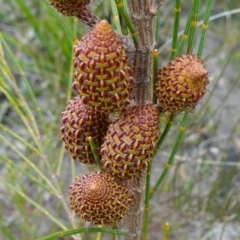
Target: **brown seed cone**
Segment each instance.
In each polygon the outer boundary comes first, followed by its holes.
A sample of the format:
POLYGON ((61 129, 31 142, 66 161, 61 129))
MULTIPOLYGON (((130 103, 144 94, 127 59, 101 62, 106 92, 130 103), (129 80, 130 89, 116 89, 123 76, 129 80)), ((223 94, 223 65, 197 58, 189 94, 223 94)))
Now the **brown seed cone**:
POLYGON ((159 138, 159 110, 155 105, 150 104, 143 106, 130 108, 122 112, 121 116, 117 119, 109 126, 107 134, 101 147, 102 162, 107 172, 113 176, 121 180, 134 178, 140 176, 147 166, 154 154, 156 143, 159 138))
POLYGON ((122 185, 121 185, 112 177, 109 174, 98 171, 99 172, 92 172, 81 177, 77 177, 74 183, 70 187, 69 191, 71 208, 78 216, 82 218, 86 221, 90 221, 94 224, 99 225, 97 224, 106 225, 116 223, 124 218, 129 209, 132 198, 129 189, 122 185))
POLYGON ((74 60, 75 73, 74 74, 75 80, 73 86, 74 89, 79 92, 82 97, 84 103, 89 105, 95 108, 95 110, 108 113, 118 112, 125 108, 129 103, 129 99, 133 86, 132 71, 128 62, 128 58, 120 39, 111 26, 106 20, 103 20, 98 23, 92 31, 87 34, 75 45, 74 50, 75 55, 74 60))
POLYGON ((52 6, 56 8, 58 12, 62 13, 64 15, 69 16, 73 16, 77 17, 83 22, 89 26, 91 27, 95 25, 99 20, 97 17, 86 8, 86 5, 90 3, 90 0, 51 0, 50 3, 52 6))
POLYGON ((50 3, 51 5, 57 9, 57 11, 61 12, 63 15, 72 16, 77 16, 83 7, 90 3, 90 0, 51 0, 50 3))
POLYGON ((70 153, 73 159, 86 164, 95 164, 94 156, 93 155, 88 141, 88 137, 91 136, 93 139, 97 147, 99 148, 103 141, 103 137, 104 137, 107 131, 107 126, 109 125, 108 116, 104 114, 97 112, 91 107, 83 103, 79 96, 69 101, 66 110, 62 114, 61 129, 62 135, 62 139, 65 143, 65 147, 70 153))
POLYGON ((85 7, 83 7, 79 13, 79 14, 75 16, 78 17, 82 22, 91 27, 92 27, 97 24, 97 23, 101 20, 97 17, 85 7))
POLYGON ((206 92, 206 86, 209 82, 208 75, 207 77, 208 72, 203 64, 202 60, 199 59, 197 55, 182 55, 171 61, 162 69, 158 71, 156 93, 156 94, 161 105, 161 109, 163 112, 168 111, 174 114, 176 114, 189 108, 193 111, 196 105, 206 92))

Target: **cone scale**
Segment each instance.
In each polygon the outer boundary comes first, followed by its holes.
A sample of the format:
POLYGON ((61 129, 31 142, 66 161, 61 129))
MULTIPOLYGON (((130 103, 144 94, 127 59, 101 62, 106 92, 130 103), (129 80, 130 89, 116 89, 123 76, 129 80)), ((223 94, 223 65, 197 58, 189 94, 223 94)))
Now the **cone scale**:
POLYGON ((162 111, 165 112, 167 111, 176 114, 180 113, 188 108, 193 111, 206 92, 207 91, 206 87, 209 82, 208 76, 207 75, 208 73, 202 61, 198 57, 197 55, 181 55, 169 63, 158 72, 157 79, 156 94, 158 98, 162 111))
POLYGON ((122 45, 121 40, 106 20, 103 20, 98 23, 92 31, 87 34, 78 42, 76 44, 74 48, 74 66, 75 68, 73 88, 81 95, 84 103, 90 105, 97 111, 108 113, 118 112, 124 109, 130 102, 130 95, 132 91, 133 85, 132 70, 128 62, 128 58, 122 45))
POLYGON ((120 184, 112 177, 109 174, 98 171, 87 174, 81 177, 77 177, 74 183, 70 187, 69 191, 71 208, 77 215, 85 220, 97 225, 97 224, 106 225, 119 222, 127 213, 129 209, 130 205, 132 201, 132 197, 129 189, 120 184))
POLYGON ((66 16, 74 16, 78 18, 83 22, 89 26, 92 27, 100 20, 87 8, 87 6, 90 2, 90 0, 51 0, 50 3, 56 10, 66 16))
POLYGON ((72 100, 70 100, 64 112, 62 112, 62 116, 61 127, 62 139, 65 143, 65 147, 70 153, 73 159, 86 164, 95 164, 95 160, 89 144, 88 138, 90 135, 93 139, 98 149, 102 143, 107 130, 108 123, 109 125, 108 116, 102 113, 97 112, 91 107, 83 103, 80 97, 77 97, 72 100))
POLYGON ((51 5, 57 9, 57 11, 61 12, 63 15, 70 16, 78 16, 80 11, 88 4, 90 3, 90 0, 51 0, 50 3, 51 5))
POLYGON ((140 177, 147 167, 149 162, 153 156, 155 149, 156 143, 159 137, 159 109, 155 105, 150 104, 143 106, 130 108, 122 112, 121 116, 117 119, 109 126, 107 134, 101 147, 102 162, 107 172, 111 175, 122 180, 131 179, 140 177))

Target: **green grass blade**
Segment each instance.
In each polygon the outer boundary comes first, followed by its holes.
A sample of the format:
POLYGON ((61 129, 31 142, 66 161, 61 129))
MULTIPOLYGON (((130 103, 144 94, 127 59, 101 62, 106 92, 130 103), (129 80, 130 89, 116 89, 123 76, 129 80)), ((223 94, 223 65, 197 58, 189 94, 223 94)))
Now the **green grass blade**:
POLYGON ((55 17, 59 22, 60 24, 65 30, 73 42, 74 41, 77 39, 76 34, 73 30, 73 33, 68 27, 64 21, 60 18, 59 14, 50 4, 48 0, 43 0, 45 4, 50 10, 55 17))
POLYGON ((158 61, 159 57, 159 53, 157 49, 156 48, 153 52, 153 70, 152 85, 152 97, 153 95, 152 100, 153 104, 156 104, 157 103, 156 88, 157 77, 158 69, 159 62, 158 61))
POLYGON ((161 136, 156 145, 156 149, 159 150, 166 137, 168 134, 169 130, 170 130, 172 125, 174 121, 175 115, 173 114, 171 114, 168 119, 167 123, 162 134, 161 135, 161 136))
POLYGON ((1 232, 6 238, 3 239, 10 240, 15 240, 15 238, 12 233, 8 226, 7 226, 5 221, 3 220, 5 219, 1 219, 0 224, 0 228, 1 232))
POLYGON ((193 9, 193 15, 191 20, 191 24, 189 32, 189 36, 187 52, 188 54, 192 54, 193 48, 195 42, 196 32, 198 21, 199 12, 200 4, 200 0, 194 0, 193 9))
POLYGON ((114 234, 119 235, 127 236, 127 234, 126 232, 122 232, 118 230, 105 228, 81 228, 79 229, 67 230, 65 231, 53 233, 47 236, 36 239, 37 240, 53 240, 62 237, 66 236, 70 236, 81 233, 89 232, 94 233, 98 232, 114 234))
POLYGON ((36 154, 39 155, 40 153, 38 149, 36 148, 22 137, 14 132, 14 131, 11 130, 7 127, 6 127, 0 123, 0 131, 1 129, 2 133, 6 133, 8 135, 12 137, 16 140, 21 143, 27 148, 32 151, 36 154))
POLYGON ((12 169, 13 167, 16 171, 16 172, 20 171, 19 172, 23 173, 23 175, 28 177, 30 180, 38 185, 49 192, 50 194, 54 194, 55 196, 55 194, 51 189, 46 186, 48 185, 41 183, 43 182, 40 182, 38 178, 35 177, 35 175, 31 174, 30 171, 25 171, 22 166, 16 163, 12 160, 9 158, 5 156, 0 155, 0 158, 4 161, 2 162, 6 164, 12 169))
MULTIPOLYGON (((28 129, 32 136, 36 145, 41 149, 40 144, 39 146, 40 133, 37 125, 36 120, 30 108, 20 90, 13 75, 12 74, 10 69, 6 62, 4 54, 3 55, 2 45, 0 44, 1 51, 0 51, 2 62, 1 60, 0 67, 0 72, 2 73, 2 77, 0 79, 0 86, 2 91, 9 100, 10 101, 12 106, 13 106, 28 129), (11 89, 13 89, 15 93, 13 93, 11 89)), ((28 89, 30 92, 31 97, 32 95, 32 100, 37 104, 36 108, 39 109, 39 105, 38 105, 30 87, 29 88, 28 82, 24 77, 24 72, 20 67, 18 64, 16 59, 11 51, 9 47, 0 34, 0 43, 2 43, 11 59, 15 64, 15 65, 21 76, 23 76, 24 81, 26 85, 28 85, 28 89)))
POLYGON ((8 140, 4 136, 0 135, 0 138, 2 141, 4 143, 12 149, 17 155, 18 156, 28 164, 45 182, 57 195, 58 193, 58 192, 53 185, 50 180, 33 162, 32 160, 27 157, 14 145, 8 140))
POLYGON ((179 28, 179 24, 181 9, 181 0, 175 0, 175 14, 174 25, 172 37, 172 41, 171 58, 170 57, 171 61, 174 57, 174 55, 177 50, 178 34, 179 28))
POLYGON ((8 187, 16 193, 18 194, 28 202, 38 209, 41 212, 47 217, 50 219, 57 225, 62 229, 65 230, 68 228, 63 224, 56 218, 50 213, 36 202, 29 197, 25 194, 10 183, 5 181, 2 177, 1 180, 7 187, 8 187))
POLYGON ((88 137, 89 144, 91 148, 92 152, 94 156, 94 158, 98 167, 103 171, 104 171, 103 165, 101 161, 101 159, 98 153, 96 144, 95 143, 92 137, 88 137))
POLYGON ((206 33, 208 28, 209 18, 210 18, 211 10, 213 5, 213 1, 212 0, 208 0, 207 2, 204 18, 202 26, 202 31, 201 35, 198 49, 198 53, 197 53, 200 58, 202 57, 202 55, 204 47, 206 37, 206 33))
POLYGON ((120 20, 119 16, 118 11, 115 0, 110 0, 112 12, 115 25, 116 29, 119 34, 122 34, 121 23, 120 25, 120 20))
POLYGON ((154 195, 165 178, 174 160, 174 158, 180 145, 184 135, 185 129, 187 124, 188 116, 188 111, 185 111, 185 113, 183 119, 178 136, 177 135, 176 141, 173 148, 170 156, 164 170, 151 191, 149 198, 150 196, 150 200, 151 199, 153 195, 154 195))
POLYGON ((191 25, 191 21, 194 13, 194 8, 192 7, 190 12, 188 18, 184 32, 180 41, 178 45, 178 48, 176 53, 175 53, 173 58, 175 58, 180 55, 183 51, 184 47, 187 42, 189 37, 189 33, 191 25))
MULTIPOLYGON (((71 65, 70 65, 68 81, 67 90, 67 98, 66 105, 68 102, 72 97, 72 90, 73 76, 74 70, 73 61, 71 61, 71 65)), ((59 159, 57 167, 57 175, 59 175, 62 167, 63 160, 65 149, 65 144, 62 144, 61 146, 59 159)), ((75 166, 73 161, 71 161, 72 181, 73 180, 75 179, 75 166)), ((76 19, 75 19, 73 27, 73 33, 76 34, 77 30, 77 23, 76 19)), ((74 44, 78 43, 77 42, 76 40, 72 47, 71 52, 71 59, 75 58, 74 57, 74 48, 73 50, 74 44)), ((60 120, 60 115, 59 118, 60 120)))
POLYGON ((116 1, 116 5, 120 14, 123 18, 125 21, 130 32, 133 39, 133 41, 136 47, 138 46, 139 42, 138 38, 137 33, 133 24, 130 17, 125 8, 122 0, 114 0, 116 1))
POLYGON ((41 34, 40 30, 40 26, 41 26, 39 23, 40 19, 36 19, 38 18, 31 12, 31 8, 27 6, 26 1, 22 0, 17 0, 19 1, 14 1, 16 2, 14 3, 18 5, 20 9, 22 14, 25 15, 26 19, 27 19, 28 23, 32 25, 32 27, 43 45, 47 51, 51 58, 54 58, 54 53, 51 48, 52 47, 48 44, 48 40, 45 37, 45 36, 41 34))

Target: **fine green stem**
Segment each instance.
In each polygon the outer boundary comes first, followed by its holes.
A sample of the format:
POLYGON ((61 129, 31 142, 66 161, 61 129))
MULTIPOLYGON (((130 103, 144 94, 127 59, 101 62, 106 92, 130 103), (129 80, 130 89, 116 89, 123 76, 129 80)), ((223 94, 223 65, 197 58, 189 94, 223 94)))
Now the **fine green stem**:
POLYGON ((189 37, 189 32, 191 25, 191 21, 193 16, 194 10, 194 8, 192 8, 189 14, 185 29, 181 39, 178 45, 177 53, 176 51, 174 55, 173 59, 174 58, 180 55, 182 52, 187 41, 189 37))
POLYGON ((195 0, 193 6, 194 11, 193 14, 191 21, 191 24, 189 33, 189 37, 187 53, 190 54, 192 53, 195 40, 196 35, 196 31, 198 22, 199 11, 200 5, 200 0, 195 0))
POLYGON ((171 61, 174 57, 174 55, 177 50, 178 30, 179 32, 179 24, 181 9, 181 0, 175 0, 175 17, 174 22, 173 35, 172 42, 171 57, 171 61))
MULTIPOLYGON (((211 101, 212 96, 217 88, 220 80, 221 80, 221 76, 223 76, 226 70, 229 65, 229 64, 232 59, 233 50, 227 55, 225 60, 222 64, 221 70, 217 76, 213 79, 212 80, 213 84, 214 83, 211 88, 211 92, 205 100, 204 107, 200 108, 196 115, 195 114, 196 119, 199 119, 202 114, 206 111, 206 106, 210 105, 209 104, 210 99, 211 101)), ((211 116, 212 118, 212 115, 208 116, 208 118, 209 120, 211 116)))
POLYGON ((167 135, 173 123, 175 116, 174 114, 171 114, 169 117, 167 124, 165 127, 165 128, 162 134, 161 135, 161 136, 156 145, 156 149, 159 150, 167 135))
POLYGON ((30 173, 30 171, 26 171, 20 166, 14 162, 14 161, 7 157, 2 155, 0 155, 0 159, 9 166, 13 167, 14 168, 18 171, 23 173, 26 176, 33 182, 40 186, 41 187, 45 190, 54 195, 56 195, 57 194, 44 183, 42 183, 38 178, 37 179, 35 175, 30 173))
POLYGON ((94 156, 94 158, 98 167, 102 170, 104 171, 104 169, 99 155, 98 152, 96 145, 92 137, 90 137, 92 136, 88 137, 89 144, 91 148, 92 152, 94 156))
POLYGON ((115 0, 110 0, 111 7, 113 15, 113 17, 116 29, 119 34, 122 34, 122 31, 120 21, 119 15, 115 0))
MULTIPOLYGON (((102 238, 102 232, 98 232, 96 238, 96 240, 101 240, 102 238)), ((99 225, 99 228, 102 228, 102 225, 99 225)))
POLYGON ((67 230, 67 227, 62 223, 61 223, 57 217, 55 217, 43 207, 35 201, 29 197, 22 191, 18 189, 14 186, 8 182, 7 182, 2 178, 1 177, 1 182, 2 182, 17 194, 18 194, 24 199, 31 204, 37 209, 50 219, 62 229, 65 230, 67 230))
MULTIPOLYGON (((72 91, 73 75, 74 68, 73 63, 73 61, 71 61, 71 65, 70 65, 68 77, 69 79, 68 83, 67 96, 67 103, 72 97, 72 91)), ((75 161, 70 161, 71 163, 71 174, 72 182, 76 179, 75 161)), ((77 33, 77 20, 75 17, 73 25, 73 30, 75 36, 77 33)), ((71 58, 72 60, 74 56, 74 52, 73 47, 72 45, 71 58)), ((63 145, 62 146, 63 148, 63 145)), ((61 165, 62 167, 62 164, 61 165)))
MULTIPOLYGON (((73 62, 72 60, 69 69, 68 78, 67 95, 67 103, 72 97, 72 91, 73 73, 74 70, 73 66, 73 62)), ((56 172, 59 174, 61 170, 62 166, 64 151, 65 150, 64 146, 65 144, 63 143, 61 148, 60 151, 60 155, 58 163, 56 172)), ((75 175, 75 162, 73 161, 71 161, 71 174, 72 182, 73 182, 76 176, 75 175)), ((76 35, 77 33, 77 20, 78 19, 74 18, 73 27, 73 34, 76 35)), ((71 51, 71 59, 73 59, 74 53, 73 48, 71 51)), ((52 10, 51 6, 50 7, 52 10)), ((58 17, 58 14, 57 15, 58 17)))
POLYGON ((162 240, 169 240, 170 238, 170 225, 167 221, 165 224, 164 231, 164 239, 162 240))
POLYGON ((52 13, 55 17, 60 23, 60 25, 64 28, 67 33, 67 34, 71 39, 73 41, 77 39, 75 30, 74 33, 69 29, 65 23, 61 18, 59 14, 50 4, 48 0, 44 0, 45 5, 50 9, 52 13))
POLYGON ((2 133, 4 132, 8 134, 8 135, 12 137, 21 143, 30 150, 34 152, 35 154, 39 155, 41 154, 39 150, 26 140, 22 137, 17 134, 13 131, 7 127, 0 123, 0 129, 2 133))
POLYGON ((58 192, 54 186, 49 178, 47 178, 47 177, 41 169, 40 169, 27 157, 14 145, 13 145, 11 141, 10 141, 6 138, 4 136, 0 135, 1 144, 2 143, 4 143, 8 145, 17 156, 28 164, 38 175, 38 179, 42 179, 52 190, 54 192, 57 194, 58 192))
MULTIPOLYGON (((36 174, 37 172, 37 178, 32 174, 24 174, 30 179, 34 182, 38 183, 39 186, 45 185, 44 189, 49 186, 49 192, 53 195, 58 196, 62 195, 61 188, 57 180, 55 187, 54 185, 54 181, 46 175, 46 170, 48 170, 52 177, 54 174, 53 169, 50 163, 46 157, 42 140, 42 134, 40 134, 39 123, 35 120, 39 117, 41 124, 42 128, 46 129, 46 123, 41 116, 41 111, 37 109, 38 104, 35 98, 35 93, 30 93, 34 90, 29 86, 30 94, 32 101, 36 106, 37 113, 38 113, 37 117, 35 118, 34 115, 28 104, 28 103, 22 94, 19 88, 15 78, 10 70, 4 58, 3 56, 0 64, 0 69, 3 73, 0 78, 0 91, 2 91, 9 100, 9 101, 25 125, 28 131, 32 136, 34 141, 29 141, 30 143, 24 146, 28 147, 36 142, 39 158, 38 165, 35 164, 34 161, 17 148, 15 144, 14 144, 2 135, 0 137, 4 143, 12 149, 18 157, 24 161, 36 174), (43 163, 47 165, 43 172, 40 166, 43 163)), ((21 66, 19 61, 14 57, 6 44, 5 43, 5 48, 8 55, 15 65, 17 70, 19 71, 27 87, 29 83, 21 66)), ((60 203, 61 201, 67 213, 69 212, 69 208, 66 204, 65 198, 60 198, 60 203)), ((27 198, 24 198, 36 207, 38 206, 35 201, 27 198)), ((46 212, 46 216, 53 220, 52 215, 48 212, 46 212)), ((14 138, 19 140, 22 139, 15 134, 11 134, 14 138)), ((4 56, 2 50, 0 45, 0 55, 4 56)), ((0 41, 4 43, 5 41, 0 37, 0 41)), ((11 164, 15 169, 18 168, 12 164, 11 164)), ((48 132, 46 132, 46 136, 48 137, 48 132)), ((25 141, 19 141, 23 143, 25 141)))
POLYGON ((213 3, 213 1, 212 0, 208 0, 207 2, 204 18, 202 26, 202 31, 200 39, 200 41, 198 49, 198 53, 197 53, 200 59, 202 56, 205 43, 206 35, 206 34, 208 27, 209 20, 210 16, 213 3))
POLYGON ((157 103, 156 88, 157 77, 158 67, 158 59, 159 53, 157 49, 156 48, 153 52, 153 70, 152 85, 152 97, 153 95, 152 100, 153 104, 156 104, 157 103))
MULTIPOLYGON (((116 234, 114 233, 112 233, 111 238, 111 240, 115 240, 116 238, 116 234)), ((116 224, 112 224, 112 228, 113 230, 116 229, 117 229, 117 228, 116 224)))
POLYGON ((122 0, 115 0, 116 4, 117 7, 120 14, 123 18, 125 21, 130 32, 133 39, 133 41, 136 47, 138 46, 139 42, 138 38, 137 33, 134 26, 133 25, 128 13, 127 12, 125 8, 122 0))
MULTIPOLYGON (((5 74, 3 76, 6 80, 0 78, 0 87, 1 85, 5 95, 9 100, 12 104, 12 105, 18 113, 23 122, 28 130, 31 134, 34 141, 39 150, 42 152, 42 147, 40 143, 39 139, 41 139, 41 135, 37 124, 36 119, 33 114, 31 109, 26 101, 19 88, 17 84, 16 80, 8 66, 6 61, 4 55, 1 54, 1 72, 5 74), (15 99, 17 95, 18 99, 15 99), (12 92, 12 88, 13 90, 15 92, 12 92)), ((25 73, 21 67, 18 61, 11 50, 10 47, 0 33, 0 47, 2 50, 2 43, 9 57, 14 63, 15 71, 18 71, 22 77, 26 85, 31 89, 29 93, 32 97, 32 101, 35 103, 36 109, 40 108, 29 84, 26 78, 25 73)), ((39 116, 42 121, 43 118, 39 111, 39 116)))
MULTIPOLYGON (((149 221, 149 217, 150 199, 151 198, 150 196, 151 184, 150 186, 151 180, 151 174, 152 164, 152 160, 151 160, 148 166, 146 180, 145 200, 145 207, 144 212, 145 210, 144 219, 143 236, 143 240, 147 240, 149 221)), ((159 140, 156 145, 156 152, 158 151, 165 139, 172 125, 175 116, 172 113, 169 118, 168 122, 159 140)))
POLYGON ((49 235, 36 239, 37 240, 53 240, 62 237, 66 236, 70 236, 81 233, 88 232, 94 233, 98 232, 114 234, 119 235, 127 236, 127 233, 114 229, 103 228, 99 227, 101 228, 81 228, 77 229, 69 230, 53 233, 49 235))
POLYGON ((188 112, 189 111, 185 111, 185 112, 182 123, 180 129, 180 130, 173 148, 171 154, 165 167, 162 173, 150 193, 150 199, 151 199, 153 195, 154 195, 165 178, 170 168, 171 167, 178 149, 179 149, 180 144, 183 138, 187 122, 188 112))

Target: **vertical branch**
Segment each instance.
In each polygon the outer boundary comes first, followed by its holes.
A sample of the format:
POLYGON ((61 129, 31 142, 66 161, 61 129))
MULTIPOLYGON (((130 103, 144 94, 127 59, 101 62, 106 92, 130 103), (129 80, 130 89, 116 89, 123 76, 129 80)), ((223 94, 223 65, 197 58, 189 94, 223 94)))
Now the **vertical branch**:
MULTIPOLYGON (((133 67, 134 81, 134 93, 133 98, 136 105, 142 105, 151 102, 151 83, 153 64, 153 52, 155 44, 155 33, 157 9, 159 8, 163 0, 127 0, 128 4, 129 12, 132 21, 134 25, 138 36, 139 42, 136 48, 130 36, 128 38, 126 45, 126 50, 128 54, 130 62, 133 67)), ((130 181, 127 183, 133 191, 134 197, 132 207, 127 217, 120 222, 119 227, 124 231, 129 231, 129 236, 120 239, 133 240, 138 240, 142 238, 144 207, 146 181, 146 171, 141 178, 130 181)))
POLYGON ((152 73, 152 65, 153 53, 155 42, 155 33, 156 19, 157 9, 162 1, 139 0, 139 1, 132 0, 128 0, 129 13, 137 32, 139 39, 139 44, 136 50, 134 46, 130 40, 127 49, 127 53, 128 51, 130 61, 133 67, 134 73, 135 84, 134 89, 134 97, 136 104, 141 105, 151 102, 151 98, 150 89, 152 73))
POLYGON ((119 228, 124 232, 128 232, 128 236, 120 236, 120 240, 140 240, 142 235, 143 217, 144 209, 145 189, 145 184, 146 174, 145 172, 141 178, 140 178, 129 181, 126 183, 130 188, 133 194, 133 202, 130 210, 128 214, 118 225, 119 228))

